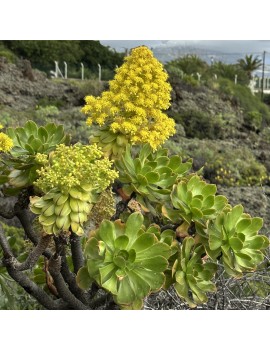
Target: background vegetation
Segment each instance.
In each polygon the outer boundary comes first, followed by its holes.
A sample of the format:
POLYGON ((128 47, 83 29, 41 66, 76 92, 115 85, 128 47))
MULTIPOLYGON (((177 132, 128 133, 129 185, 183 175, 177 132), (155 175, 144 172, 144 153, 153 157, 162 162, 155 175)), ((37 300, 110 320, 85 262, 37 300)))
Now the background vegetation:
POLYGON ((63 67, 63 61, 67 62, 69 75, 72 77, 80 76, 80 63, 82 62, 85 66, 85 76, 88 78, 97 77, 98 73, 98 63, 103 67, 103 78, 104 80, 112 78, 115 67, 122 65, 124 54, 116 52, 116 51, 108 47, 101 45, 99 41, 89 40, 7 40, 5 41, 0 41, 0 56, 4 56, 11 62, 15 62, 15 58, 31 60, 32 67, 43 71, 47 73, 54 68, 54 61, 58 61, 62 70, 63 67))

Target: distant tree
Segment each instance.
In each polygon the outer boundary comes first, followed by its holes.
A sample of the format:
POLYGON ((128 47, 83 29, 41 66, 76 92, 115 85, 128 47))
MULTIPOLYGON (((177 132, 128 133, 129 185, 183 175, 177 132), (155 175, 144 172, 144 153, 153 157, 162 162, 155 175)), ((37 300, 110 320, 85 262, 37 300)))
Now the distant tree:
POLYGON ((239 59, 238 61, 239 65, 243 70, 247 72, 249 79, 253 78, 252 77, 252 72, 259 68, 262 64, 262 62, 258 57, 258 56, 255 57, 254 58, 252 54, 250 55, 246 55, 244 59, 239 59))
POLYGON ((88 67, 92 69, 96 69, 98 64, 110 69, 114 70, 116 66, 121 66, 123 62, 124 54, 116 52, 115 50, 111 48, 106 46, 106 47, 102 45, 99 41, 89 40, 84 40, 79 42, 79 45, 83 53, 81 59, 88 67))
POLYGON ((249 78, 247 72, 239 65, 241 64, 227 64, 223 62, 219 61, 213 64, 210 68, 211 74, 215 74, 220 78, 225 78, 234 81, 236 74, 237 76, 237 82, 240 84, 248 84, 250 79, 249 78))
POLYGON ((184 72, 184 73, 189 75, 199 73, 201 74, 205 72, 208 68, 208 64, 199 57, 196 55, 186 55, 182 57, 175 60, 171 61, 165 65, 166 70, 170 70, 172 67, 177 68, 184 72))
POLYGON ((79 45, 79 41, 65 40, 17 40, 13 41, 4 41, 4 44, 11 50, 20 58, 22 58, 30 60, 33 67, 41 70, 48 71, 54 67, 54 61, 65 61, 70 64, 74 64, 80 61, 83 53, 79 45))
POLYGON ((122 66, 124 54, 118 53, 114 50, 108 47, 103 46, 99 41, 89 40, 80 41, 78 40, 12 40, 10 41, 2 41, 2 44, 20 58, 26 59, 30 60, 33 67, 47 72, 54 67, 54 61, 59 61, 61 64, 64 60, 71 66, 80 67, 80 62, 84 63, 86 67, 92 70, 97 70, 97 63, 101 64, 106 69, 114 70, 115 66, 122 66))

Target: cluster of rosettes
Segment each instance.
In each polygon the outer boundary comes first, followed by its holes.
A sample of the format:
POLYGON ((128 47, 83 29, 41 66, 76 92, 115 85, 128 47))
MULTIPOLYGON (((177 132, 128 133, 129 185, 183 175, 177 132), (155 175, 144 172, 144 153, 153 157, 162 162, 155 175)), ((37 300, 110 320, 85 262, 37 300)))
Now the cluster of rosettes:
POLYGON ((39 177, 35 184, 37 186, 46 193, 53 188, 58 188, 64 193, 68 193, 70 189, 83 183, 91 184, 93 190, 97 189, 100 191, 104 190, 118 175, 116 171, 111 169, 112 163, 108 158, 104 158, 102 151, 99 150, 96 145, 88 145, 86 146, 79 144, 68 146, 61 144, 57 146, 55 151, 50 154, 49 159, 49 164, 42 168, 38 171, 39 177))
MULTIPOLYGON (((0 152, 7 152, 13 147, 13 143, 12 139, 8 137, 5 133, 1 132, 0 133, 0 152)), ((3 127, 0 123, 0 131, 3 127)))
POLYGON ((162 111, 167 109, 170 105, 170 95, 171 87, 167 80, 168 76, 160 62, 153 57, 153 53, 146 47, 142 46, 132 50, 131 55, 125 58, 125 62, 121 67, 116 70, 116 74, 114 80, 110 81, 110 87, 109 91, 103 92, 101 97, 86 96, 86 104, 82 110, 88 116, 87 123, 90 126, 93 122, 100 125, 109 124, 111 132, 123 134, 128 137, 132 144, 149 143, 154 150, 173 134, 175 133, 175 123, 173 119, 167 117, 162 111))

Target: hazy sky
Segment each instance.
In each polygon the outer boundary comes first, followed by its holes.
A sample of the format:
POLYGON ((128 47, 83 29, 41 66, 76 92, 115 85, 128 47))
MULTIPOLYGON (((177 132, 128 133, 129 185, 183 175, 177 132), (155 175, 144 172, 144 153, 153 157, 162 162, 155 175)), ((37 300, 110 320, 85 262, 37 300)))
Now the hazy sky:
POLYGON ((194 46, 207 49, 217 50, 226 53, 226 52, 231 53, 260 53, 264 51, 270 52, 270 40, 102 40, 100 41, 104 46, 109 46, 119 51, 124 51, 126 47, 129 49, 141 45, 146 45, 153 48, 158 45, 167 46, 179 45, 194 46))

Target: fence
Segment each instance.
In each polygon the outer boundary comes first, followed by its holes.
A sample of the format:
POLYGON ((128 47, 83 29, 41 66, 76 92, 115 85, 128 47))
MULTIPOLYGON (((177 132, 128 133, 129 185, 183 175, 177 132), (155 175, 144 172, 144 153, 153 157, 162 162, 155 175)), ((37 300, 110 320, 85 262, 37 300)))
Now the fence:
MULTIPOLYGON (((64 75, 61 71, 59 67, 58 61, 54 61, 55 63, 55 68, 54 72, 52 69, 50 72, 51 78, 58 78, 60 77, 64 79, 68 79, 68 66, 66 62, 64 60, 64 75)), ((102 73, 102 68, 100 64, 97 64, 98 68, 98 79, 101 83, 102 73)), ((85 76, 84 75, 85 68, 84 70, 84 64, 82 63, 80 63, 81 67, 81 80, 84 80, 85 76)))

